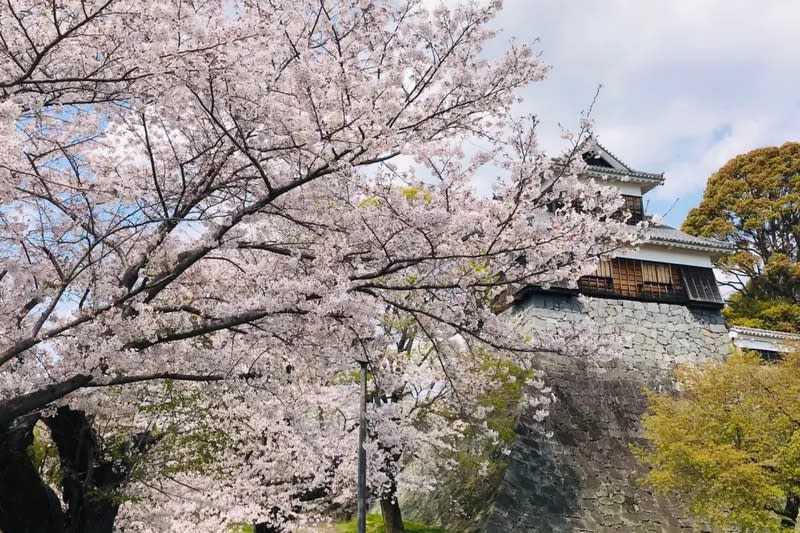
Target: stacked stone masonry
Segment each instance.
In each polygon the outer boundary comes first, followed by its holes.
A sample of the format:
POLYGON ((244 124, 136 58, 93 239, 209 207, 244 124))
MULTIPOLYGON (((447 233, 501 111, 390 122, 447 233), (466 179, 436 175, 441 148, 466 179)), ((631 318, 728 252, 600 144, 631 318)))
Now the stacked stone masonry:
POLYGON ((681 305, 605 299, 585 299, 544 293, 530 296, 512 312, 510 318, 523 330, 532 333, 573 326, 584 327, 587 316, 599 335, 612 335, 621 342, 618 356, 605 363, 568 353, 542 356, 541 368, 558 399, 543 424, 535 422, 531 413, 523 414, 504 479, 484 530, 488 533, 530 532, 685 532, 706 530, 695 524, 679 501, 654 494, 639 482, 645 471, 630 452, 630 444, 642 444, 640 419, 646 405, 642 389, 669 390, 674 387, 672 371, 676 364, 687 363, 695 364, 721 357, 728 353, 730 340, 719 310, 691 309, 681 305))

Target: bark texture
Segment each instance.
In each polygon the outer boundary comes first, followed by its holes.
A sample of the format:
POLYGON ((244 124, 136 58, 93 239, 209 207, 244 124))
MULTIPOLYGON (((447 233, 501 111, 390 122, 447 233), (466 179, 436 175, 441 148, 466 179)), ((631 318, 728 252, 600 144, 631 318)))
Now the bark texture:
POLYGON ((85 413, 63 407, 58 409, 55 416, 45 419, 58 450, 63 472, 62 495, 67 507, 65 529, 66 533, 111 533, 121 501, 116 493, 125 481, 130 470, 123 458, 115 461, 104 458, 97 438, 85 413))
MULTIPOLYGON (((88 418, 83 412, 61 407, 53 416, 42 418, 37 414, 18 418, 4 427, 0 427, 0 531, 7 533, 111 533, 121 500, 117 492, 127 480, 131 463, 129 454, 110 459, 104 453, 88 418), (61 490, 63 506, 54 492, 41 476, 28 453, 28 448, 34 441, 34 426, 41 420, 49 428, 58 453, 62 472, 61 490)), ((142 435, 135 435, 129 453, 141 452, 152 442, 142 435)))
POLYGON ((382 499, 380 503, 385 529, 385 533, 405 533, 405 530, 400 507, 396 498, 391 499, 382 499))
POLYGON ((12 424, 0 428, 0 531, 7 533, 64 533, 64 514, 55 493, 42 481, 28 454, 27 449, 33 441, 33 428, 39 419, 38 415, 17 418, 12 424))

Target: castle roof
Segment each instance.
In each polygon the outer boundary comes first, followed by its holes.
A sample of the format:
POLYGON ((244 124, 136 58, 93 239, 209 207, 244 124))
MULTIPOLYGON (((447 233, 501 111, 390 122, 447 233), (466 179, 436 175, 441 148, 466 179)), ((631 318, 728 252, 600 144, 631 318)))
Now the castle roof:
POLYGON ((764 352, 787 352, 792 350, 794 346, 800 343, 800 335, 796 334, 770 330, 737 326, 732 326, 729 330, 729 334, 735 345, 742 349, 757 350, 764 352))
POLYGON ((730 326, 730 337, 739 337, 748 336, 768 339, 788 341, 800 341, 800 335, 798 334, 783 332, 779 331, 745 327, 741 326, 730 326))
POLYGON ((642 191, 646 192, 664 183, 664 173, 654 173, 633 169, 614 154, 595 140, 591 147, 583 154, 583 158, 587 165, 588 174, 596 179, 635 183, 642 185, 642 191))
POLYGON ((650 243, 670 247, 687 249, 707 252, 713 255, 721 255, 733 253, 736 249, 734 245, 728 242, 708 238, 704 237, 694 236, 669 226, 661 224, 655 224, 651 223, 646 232, 650 243))
MULTIPOLYGON (((595 140, 587 151, 582 154, 583 159, 587 166, 588 175, 597 179, 635 183, 641 185, 642 194, 664 183, 664 173, 653 173, 633 169, 600 143, 595 140)), ((670 226, 651 223, 647 230, 649 243, 670 248, 678 248, 706 252, 713 256, 717 256, 731 253, 735 251, 735 247, 728 242, 690 235, 670 226)))

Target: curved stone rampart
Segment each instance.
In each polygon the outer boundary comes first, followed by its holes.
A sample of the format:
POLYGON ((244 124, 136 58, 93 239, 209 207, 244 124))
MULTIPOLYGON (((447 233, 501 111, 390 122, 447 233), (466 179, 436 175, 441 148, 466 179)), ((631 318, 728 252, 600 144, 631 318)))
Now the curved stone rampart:
POLYGON ((638 482, 645 472, 630 451, 630 444, 641 443, 640 417, 645 407, 643 387, 666 391, 673 387, 672 370, 678 363, 699 363, 728 354, 730 339, 718 310, 695 310, 679 305, 619 300, 593 299, 584 300, 569 296, 534 294, 517 306, 510 317, 522 329, 533 333, 591 319, 600 334, 617 336, 622 345, 620 356, 598 368, 596 363, 570 354, 543 356, 541 366, 558 399, 542 426, 526 413, 521 419, 507 470, 485 530, 490 533, 530 532, 560 532, 651 531, 656 532, 697 531, 680 502, 654 494, 638 482))

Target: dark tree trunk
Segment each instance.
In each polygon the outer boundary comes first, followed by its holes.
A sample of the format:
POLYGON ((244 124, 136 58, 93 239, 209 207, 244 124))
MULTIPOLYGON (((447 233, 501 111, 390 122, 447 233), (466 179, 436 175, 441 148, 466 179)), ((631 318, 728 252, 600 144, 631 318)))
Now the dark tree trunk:
POLYGON ((380 499, 380 505, 385 528, 385 533, 405 533, 405 530, 402 518, 400 506, 396 498, 390 499, 380 499))
POLYGON ((44 420, 51 432, 53 440, 58 448, 63 474, 62 490, 63 498, 67 506, 66 533, 111 533, 120 502, 117 491, 126 480, 129 468, 122 456, 116 464, 105 459, 101 455, 97 438, 85 413, 61 406, 54 416, 44 420))
MULTIPOLYGON (((116 461, 108 461, 100 452, 99 443, 89 420, 83 412, 60 407, 54 416, 41 419, 38 415, 16 418, 7 428, 0 427, 0 530, 4 533, 111 533, 120 503, 117 491, 127 479, 131 456, 122 456, 116 461), (57 449, 62 473, 62 496, 66 509, 62 509, 61 502, 40 475, 27 452, 34 438, 33 428, 39 419, 47 425, 57 449)), ((153 442, 145 436, 134 436, 132 449, 135 453, 143 451, 153 442)))
MULTIPOLYGON (((292 521, 297 518, 293 513, 302 511, 302 506, 293 506, 291 511, 288 512, 278 507, 271 507, 268 512, 268 521, 280 523, 289 523, 286 527, 272 525, 266 522, 257 523, 253 524, 254 529, 254 533, 289 533, 294 530, 291 525, 292 521)), ((293 498, 300 502, 308 502, 317 501, 325 498, 330 495, 331 491, 328 484, 323 483, 315 488, 302 491, 294 494, 293 498)), ((325 468, 325 472, 333 479, 335 469, 341 462, 341 458, 333 457, 330 467, 325 468)), ((328 505, 327 508, 327 516, 335 516, 338 505, 328 505)), ((298 484, 305 480, 297 479, 298 484)))
MULTIPOLYGON (((283 527, 275 526, 270 523, 264 522, 254 524, 254 533, 288 533, 292 530, 283 527)), ((279 522, 282 515, 279 508, 274 507, 269 510, 268 515, 270 522, 279 522)))
POLYGON ((65 517, 56 494, 42 481, 26 450, 34 440, 33 428, 39 418, 37 415, 18 418, 7 427, 0 427, 0 531, 7 533, 64 533, 65 517))
POLYGON ((378 442, 378 446, 385 452, 384 460, 383 471, 389 478, 390 482, 388 489, 382 496, 380 500, 380 506, 385 528, 385 533, 405 533, 405 529, 403 521, 400 506, 397 497, 397 483, 396 478, 398 466, 402 455, 402 451, 386 447, 382 443, 378 442))
POLYGON ((782 527, 787 528, 795 529, 800 508, 800 496, 793 495, 788 497, 786 503, 784 511, 782 514, 787 517, 781 521, 782 527))

